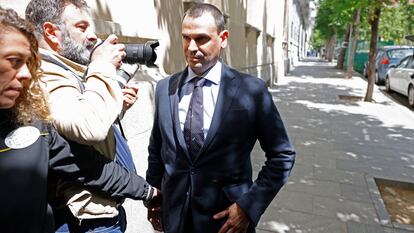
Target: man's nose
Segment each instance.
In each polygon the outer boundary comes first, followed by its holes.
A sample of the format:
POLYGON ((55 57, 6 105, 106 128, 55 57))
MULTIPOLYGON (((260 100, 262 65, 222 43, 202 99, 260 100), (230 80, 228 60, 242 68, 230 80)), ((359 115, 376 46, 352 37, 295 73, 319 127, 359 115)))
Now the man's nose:
POLYGON ((32 76, 28 67, 27 64, 24 64, 18 71, 16 75, 16 77, 19 81, 28 80, 32 78, 32 76))
POLYGON ((197 51, 198 49, 198 47, 195 41, 196 40, 190 40, 188 48, 190 51, 197 51))
POLYGON ((97 36, 94 31, 90 30, 87 35, 87 39, 92 42, 96 42, 97 40, 97 36))

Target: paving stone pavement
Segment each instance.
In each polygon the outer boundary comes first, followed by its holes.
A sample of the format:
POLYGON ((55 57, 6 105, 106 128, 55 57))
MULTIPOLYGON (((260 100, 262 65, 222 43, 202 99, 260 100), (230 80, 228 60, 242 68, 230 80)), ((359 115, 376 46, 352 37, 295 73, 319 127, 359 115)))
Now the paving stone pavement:
MULTIPOLYGON (((271 91, 276 104, 284 120, 291 138, 298 153, 296 162, 288 183, 274 200, 263 216, 258 226, 258 232, 297 233, 399 233, 414 232, 410 226, 395 227, 391 222, 386 222, 388 216, 381 203, 375 184, 374 178, 380 178, 412 182, 414 177, 414 148, 411 144, 414 136, 414 112, 392 101, 376 87, 374 93, 374 103, 339 100, 339 95, 358 96, 364 97, 367 83, 355 73, 352 79, 345 79, 345 73, 334 68, 334 64, 312 60, 299 64, 290 74, 280 80, 278 84, 271 91), (379 224, 382 220, 386 224, 379 224)), ((264 153, 257 147, 254 154, 255 168, 259 168, 264 159, 264 153)))
MULTIPOLYGON (((296 163, 287 184, 277 196, 266 211, 257 227, 258 233, 400 233, 414 232, 412 228, 403 226, 398 228, 386 220, 388 216, 381 203, 373 178, 379 178, 412 182, 414 177, 414 148, 412 144, 414 137, 414 111, 392 101, 376 87, 374 93, 374 103, 347 101, 340 100, 338 95, 364 96, 367 84, 356 73, 352 79, 345 79, 345 73, 334 68, 334 64, 313 60, 309 60, 298 64, 292 72, 285 77, 278 80, 278 84, 270 90, 287 127, 291 139, 298 153, 296 163)), ((139 100, 124 117, 123 121, 139 174, 144 176, 147 165, 147 145, 153 117, 153 82, 140 82, 139 100)), ((127 200, 125 205, 128 217, 128 233, 145 232, 154 232, 146 219, 145 209, 139 201, 127 200)), ((264 154, 257 145, 252 156, 255 176, 264 162, 264 154)))

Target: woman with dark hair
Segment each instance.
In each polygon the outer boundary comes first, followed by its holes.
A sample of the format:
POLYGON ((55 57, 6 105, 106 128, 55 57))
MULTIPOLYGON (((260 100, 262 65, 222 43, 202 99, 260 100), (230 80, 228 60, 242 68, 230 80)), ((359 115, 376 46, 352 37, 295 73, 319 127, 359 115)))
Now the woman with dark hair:
POLYGON ((82 156, 73 156, 67 142, 57 134, 56 130, 52 127, 49 118, 49 111, 44 97, 38 83, 40 60, 38 53, 38 43, 33 33, 32 28, 11 9, 4 9, 0 7, 0 232, 42 233, 54 231, 52 210, 51 206, 56 193, 55 185, 57 178, 84 184, 102 191, 115 198, 130 198, 148 201, 159 196, 156 189, 150 186, 139 176, 128 171, 119 165, 92 151, 82 151, 82 156))

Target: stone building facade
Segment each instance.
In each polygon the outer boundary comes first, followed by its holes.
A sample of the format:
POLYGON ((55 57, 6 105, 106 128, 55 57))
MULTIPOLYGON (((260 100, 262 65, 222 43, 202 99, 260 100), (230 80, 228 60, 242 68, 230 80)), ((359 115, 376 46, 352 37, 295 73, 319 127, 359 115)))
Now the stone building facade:
MULTIPOLYGON (((112 33, 121 37, 121 41, 127 43, 143 43, 148 40, 157 40, 161 43, 157 49, 159 70, 149 72, 156 80, 184 68, 186 64, 183 55, 181 45, 181 34, 180 30, 182 15, 191 5, 197 2, 207 2, 215 5, 225 13, 227 21, 227 27, 230 31, 229 46, 223 54, 223 59, 230 65, 238 69, 255 75, 264 80, 270 85, 276 84, 278 77, 287 73, 296 62, 305 56, 311 36, 310 31, 312 27, 311 13, 313 0, 174 0, 123 0, 119 1, 111 0, 87 0, 92 12, 96 29, 98 36, 103 38, 112 33)), ((1 6, 14 8, 22 15, 28 0, 0 0, 1 6)))

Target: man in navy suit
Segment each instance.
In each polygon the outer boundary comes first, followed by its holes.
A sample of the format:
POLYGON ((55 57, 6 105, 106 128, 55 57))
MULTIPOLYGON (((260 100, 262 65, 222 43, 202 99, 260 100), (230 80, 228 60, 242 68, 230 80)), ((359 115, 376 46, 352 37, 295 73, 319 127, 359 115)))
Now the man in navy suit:
POLYGON ((260 79, 237 71, 227 66, 220 58, 220 51, 226 47, 229 33, 224 27, 224 18, 220 10, 210 4, 196 4, 185 13, 182 23, 182 35, 184 52, 188 66, 181 72, 175 74, 159 82, 156 89, 156 101, 155 118, 149 148, 147 182, 163 191, 163 203, 147 203, 149 220, 155 228, 170 233, 197 232, 253 232, 262 214, 286 181, 294 164, 295 152, 289 140, 283 123, 265 83, 260 79), (251 151, 258 139, 267 159, 256 180, 252 181, 251 151))

